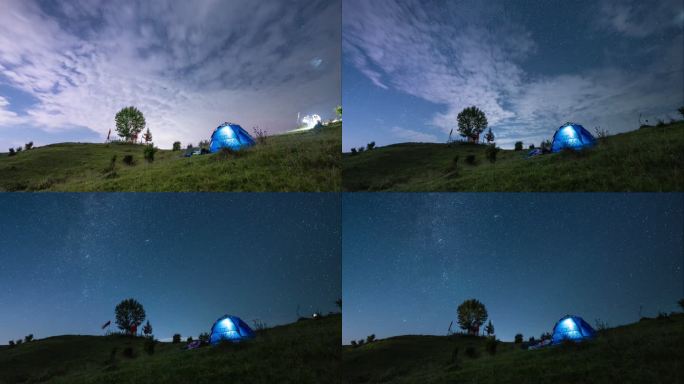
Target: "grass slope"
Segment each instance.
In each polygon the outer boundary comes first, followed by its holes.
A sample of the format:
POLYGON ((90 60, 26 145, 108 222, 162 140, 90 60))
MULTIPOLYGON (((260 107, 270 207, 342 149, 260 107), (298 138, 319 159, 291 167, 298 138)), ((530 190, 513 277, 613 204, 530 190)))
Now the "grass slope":
POLYGON ((676 314, 667 319, 654 319, 601 331, 595 340, 535 350, 522 350, 518 345, 511 343, 499 343, 496 355, 485 353, 484 338, 463 336, 401 336, 378 341, 356 348, 344 347, 342 355, 343 383, 546 383, 553 384, 576 383, 682 383, 684 378, 684 314, 676 314), (473 358, 466 357, 464 352, 469 345, 477 350, 479 357, 473 358), (452 363, 452 352, 458 347, 458 363, 452 363))
POLYGON ((152 164, 143 160, 143 146, 134 144, 93 144, 71 143, 56 144, 21 152, 15 156, 0 155, 0 191, 218 191, 339 191, 341 187, 341 122, 318 130, 286 134, 268 137, 265 143, 240 152, 236 157, 216 154, 185 158, 182 151, 159 150, 152 164), (134 156, 136 164, 131 167, 122 162, 123 157, 130 154, 134 156), (107 172, 113 155, 117 156, 114 172, 107 172))
POLYGON ((451 146, 444 144, 408 143, 392 145, 353 155, 343 154, 343 189, 347 191, 525 191, 684 191, 684 121, 661 127, 647 127, 639 130, 607 137, 601 140, 595 148, 576 153, 571 151, 526 159, 527 151, 501 150, 494 165, 486 159, 484 145, 458 143, 451 146), (476 165, 468 165, 465 160, 468 155, 476 155, 476 165), (454 159, 457 155, 459 164, 454 168, 454 159))
POLYGON ((321 383, 339 382, 340 372, 341 315, 330 315, 317 320, 306 320, 257 332, 257 338, 247 343, 223 345, 192 350, 181 350, 181 344, 157 343, 155 353, 150 356, 143 351, 143 339, 120 336, 57 336, 20 345, 13 348, 0 347, 0 383, 213 383, 321 383), (124 357, 122 351, 131 346, 135 352, 135 358, 124 357), (114 359, 110 357, 116 348, 114 359))

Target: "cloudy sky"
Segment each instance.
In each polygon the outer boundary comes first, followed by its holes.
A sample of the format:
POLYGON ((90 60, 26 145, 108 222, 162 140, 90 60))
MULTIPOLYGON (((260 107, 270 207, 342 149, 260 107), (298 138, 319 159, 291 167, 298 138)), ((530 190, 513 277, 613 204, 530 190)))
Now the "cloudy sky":
POLYGON ((363 145, 372 140, 381 145, 409 141, 444 142, 456 124, 456 116, 464 107, 475 105, 484 110, 501 147, 510 147, 518 140, 537 143, 552 136, 555 129, 567 121, 576 121, 592 131, 598 126, 614 134, 638 128, 639 114, 651 121, 678 116, 676 108, 684 104, 683 51, 684 6, 681 0, 567 1, 382 1, 345 0, 343 4, 343 102, 345 111, 344 148, 363 145))
POLYGON ((185 143, 208 139, 216 126, 223 121, 237 122, 251 132, 253 125, 274 133, 295 128, 297 112, 331 117, 335 106, 340 103, 340 1, 228 1, 206 0, 187 2, 169 0, 129 1, 79 0, 66 2, 19 0, 3 0, 0 15, 0 148, 21 145, 31 140, 38 145, 67 141, 102 142, 114 124, 114 115, 123 106, 134 105, 143 111, 158 147, 169 147, 175 139, 185 143))
POLYGON ((445 334, 451 321, 456 325, 456 307, 465 300, 476 297, 485 305, 500 340, 511 341, 519 331, 527 338, 551 331, 555 323, 566 314, 579 315, 593 326, 598 318, 612 326, 637 322, 640 316, 655 317, 661 312, 678 311, 677 301, 684 297, 684 194, 554 193, 512 194, 508 193, 441 193, 370 194, 350 193, 343 196, 342 282, 344 307, 343 338, 345 343, 374 334, 381 338, 409 334, 445 334))

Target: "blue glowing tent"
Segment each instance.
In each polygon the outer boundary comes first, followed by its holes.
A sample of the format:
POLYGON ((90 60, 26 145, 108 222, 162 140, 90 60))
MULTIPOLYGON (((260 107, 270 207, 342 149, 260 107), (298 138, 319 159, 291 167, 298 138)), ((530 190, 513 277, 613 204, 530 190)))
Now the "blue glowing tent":
POLYGON ((566 148, 578 150, 595 145, 596 140, 585 128, 578 124, 574 123, 567 123, 558 128, 553 137, 551 149, 552 152, 559 152, 566 148))
POLYGON ((255 335, 253 330, 243 321, 239 317, 226 315, 216 320, 211 329, 210 340, 210 344, 216 344, 222 341, 238 342, 253 338, 255 335))
POLYGON ((217 152, 222 148, 229 148, 233 150, 239 150, 245 147, 251 146, 255 144, 254 139, 239 125, 226 122, 216 128, 212 135, 209 150, 213 153, 217 152))
POLYGON ((593 328, 580 317, 572 315, 566 315, 555 324, 552 337, 552 343, 555 344, 563 342, 564 340, 581 341, 588 338, 593 338, 597 332, 593 328))

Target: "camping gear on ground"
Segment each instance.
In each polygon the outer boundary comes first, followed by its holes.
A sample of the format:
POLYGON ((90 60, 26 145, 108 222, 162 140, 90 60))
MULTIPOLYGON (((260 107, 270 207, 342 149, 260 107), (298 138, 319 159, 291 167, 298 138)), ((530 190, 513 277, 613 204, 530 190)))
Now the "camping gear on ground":
POLYGON ((596 331, 585 321, 581 317, 572 315, 567 315, 562 318, 555 324, 552 337, 552 344, 559 344, 566 340, 575 341, 581 341, 587 339, 592 338, 596 335, 596 331))
POLYGON ((201 342, 200 340, 195 340, 193 341, 188 343, 186 347, 188 349, 195 349, 200 348, 202 343, 201 342))
POLYGON ((565 149, 579 150, 593 146, 596 142, 596 140, 585 128, 578 124, 569 122, 558 128, 553 137, 551 148, 551 152, 559 152, 565 149))
POLYGON ((209 150, 212 153, 217 152, 223 148, 228 148, 232 150, 237 150, 254 145, 255 143, 254 139, 239 125, 226 122, 216 128, 212 135, 209 150))
POLYGON ((528 159, 530 157, 541 155, 543 154, 543 150, 540 148, 536 148, 531 150, 530 150, 527 155, 528 159))
POLYGON ((236 316, 226 315, 216 320, 211 329, 210 342, 213 345, 223 341, 238 342, 253 338, 255 337, 255 333, 246 323, 236 316))

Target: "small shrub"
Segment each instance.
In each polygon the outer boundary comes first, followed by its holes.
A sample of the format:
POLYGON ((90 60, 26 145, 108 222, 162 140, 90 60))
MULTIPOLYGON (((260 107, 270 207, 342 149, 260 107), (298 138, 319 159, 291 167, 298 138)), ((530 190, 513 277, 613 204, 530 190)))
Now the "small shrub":
POLYGON ((363 346, 365 344, 365 340, 363 339, 361 339, 357 341, 357 343, 359 346, 363 346))
POLYGON ((478 357, 478 353, 476 349, 472 346, 468 346, 465 350, 465 355, 470 358, 473 359, 477 358, 478 357))
POLYGON ((476 163, 476 158, 474 154, 470 154, 466 156, 465 160, 467 164, 471 165, 475 165, 476 163))
POLYGON ((30 334, 26 336, 25 335, 24 342, 28 343, 32 341, 33 341, 34 335, 32 334, 30 334))
POLYGON ((25 150, 29 150, 33 148, 34 143, 31 141, 25 144, 25 150))
POLYGON ((552 336, 549 332, 545 332, 541 334, 540 339, 542 341, 547 340, 551 340, 552 336))
POLYGON ((666 125, 664 121, 665 120, 659 119, 657 121, 656 127, 664 127, 666 125))
POLYGON ((12 156, 16 155, 16 152, 14 148, 9 148, 9 151, 8 156, 12 156))
POLYGON ((267 325, 265 322, 258 319, 254 319, 256 320, 253 320, 253 329, 256 331, 262 331, 266 329, 267 329, 267 325))
POLYGON ((189 343, 193 342, 193 336, 192 338, 191 336, 187 338, 186 342, 189 343))
POLYGON ((132 347, 126 347, 123 351, 123 356, 129 358, 133 358, 135 357, 135 353, 132 347))
POLYGON ((253 129, 255 140, 257 144, 265 144, 267 139, 267 133, 266 131, 261 129, 257 126, 256 125, 253 129))
POLYGON ((176 344, 181 342, 181 335, 179 334, 174 334, 172 338, 172 343, 176 344))
POLYGON ((515 344, 519 344, 523 342, 523 335, 519 333, 515 335, 514 342, 515 344))
POLYGON ((175 151, 180 151, 181 147, 181 142, 179 141, 175 141, 173 144, 172 150, 175 151))
POLYGON ((376 144, 373 140, 372 142, 368 143, 366 147, 367 150, 369 151, 374 149, 376 144))
POLYGON ((533 344, 536 343, 536 340, 534 336, 532 336, 528 339, 529 343, 533 344))
POLYGON ((237 150, 237 151, 232 149, 228 147, 222 147, 215 155, 215 159, 218 160, 227 160, 236 158, 240 156, 242 152, 243 151, 237 150))
POLYGON ((357 149, 359 153, 363 152, 365 151, 365 147, 358 147, 358 149, 357 149))
POLYGON ((352 340, 350 344, 351 344, 352 347, 357 347, 358 345, 356 341, 357 340, 352 340))
POLYGON ((535 149, 535 145, 534 144, 530 144, 528 148, 528 149, 532 150, 535 149))
POLYGON ((186 147, 186 149, 192 149, 193 147, 193 146, 190 142, 186 147))
POLYGON ((15 344, 14 340, 9 340, 9 343, 8 344, 10 348, 12 348, 16 345, 15 344))
POLYGON ((202 344, 208 344, 210 340, 210 336, 209 333, 203 332, 202 334, 201 332, 198 338, 202 344))
POLYGON ((23 340, 21 339, 19 339, 15 341, 16 345, 21 345, 23 342, 23 340))
POLYGON ((135 165, 135 161, 132 155, 125 155, 122 160, 124 164, 131 166, 135 165))
POLYGON ((198 143, 198 147, 202 148, 206 148, 208 149, 210 145, 210 140, 203 140, 198 143))
POLYGON ((487 337, 486 343, 485 344, 485 348, 487 352, 491 355, 495 355, 497 350, 498 340, 497 341, 495 337, 487 337))
POLYGON ((594 128, 596 138, 599 139, 603 139, 609 136, 609 132, 607 130, 603 129, 602 130, 600 126, 598 126, 594 128))
POLYGON ((514 150, 517 151, 521 151, 523 148, 523 142, 521 141, 516 141, 514 145, 514 150))
POLYGON ((21 152, 23 148, 22 147, 18 147, 14 150, 18 153, 21 152))
POLYGON ((156 342, 153 337, 147 337, 144 344, 144 348, 145 352, 149 355, 153 355, 155 351, 155 346, 156 342))
POLYGON ((656 319, 660 320, 669 319, 669 315, 667 313, 660 311, 659 312, 656 318, 656 319))
POLYGON ((372 335, 367 336, 366 341, 366 343, 371 343, 375 341, 376 340, 376 336, 374 334, 370 334, 372 335))
POLYGON ((595 327, 597 331, 603 331, 609 328, 609 326, 607 322, 603 321, 600 319, 595 319, 595 327))
POLYGON ((147 144, 149 145, 145 145, 144 152, 144 157, 146 161, 150 163, 154 161, 155 153, 159 150, 152 144, 147 144))
POLYGON ((115 171, 115 168, 117 157, 116 155, 113 155, 108 165, 102 172, 102 173, 106 175, 111 173, 115 171))
POLYGON ((487 145, 485 153, 487 158, 491 163, 495 163, 497 158, 497 155, 499 151, 499 147, 498 149, 495 144, 491 144, 487 145))
POLYGON ((357 149, 355 148, 351 148, 351 155, 356 155, 357 153, 357 149))

